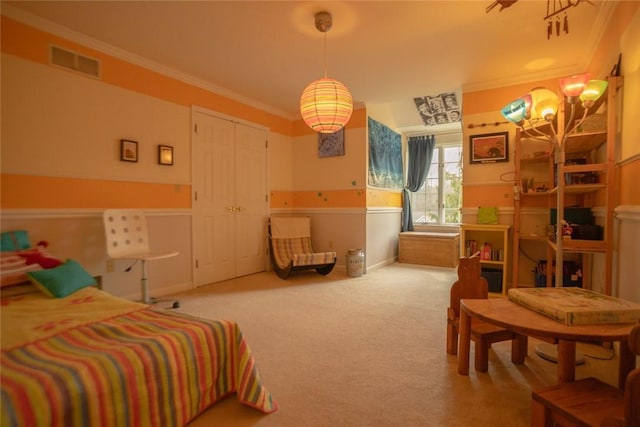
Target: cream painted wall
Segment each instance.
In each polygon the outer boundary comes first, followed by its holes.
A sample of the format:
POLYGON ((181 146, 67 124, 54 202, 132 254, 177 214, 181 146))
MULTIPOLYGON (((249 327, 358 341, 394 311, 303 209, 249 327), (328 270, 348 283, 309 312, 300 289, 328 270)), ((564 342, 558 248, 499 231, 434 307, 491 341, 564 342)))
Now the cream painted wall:
POLYGON ((2 54, 2 106, 11 106, 2 110, 2 173, 10 173, 68 177, 182 184, 190 184, 190 110, 182 106, 109 85, 95 79, 2 54), (119 161, 120 138, 138 141, 139 163, 119 161), (157 163, 157 144, 174 146, 174 166, 168 167, 157 163))
POLYGON ((293 142, 292 186, 295 191, 334 190, 340 190, 358 188, 364 188, 366 184, 366 130, 362 128, 345 128, 345 156, 319 158, 318 153, 318 134, 312 134, 294 137, 293 142))
POLYGON ((269 143, 268 148, 268 158, 269 186, 270 190, 277 191, 291 191, 293 188, 293 171, 291 167, 293 163, 293 138, 284 136, 270 131, 268 138, 269 143))

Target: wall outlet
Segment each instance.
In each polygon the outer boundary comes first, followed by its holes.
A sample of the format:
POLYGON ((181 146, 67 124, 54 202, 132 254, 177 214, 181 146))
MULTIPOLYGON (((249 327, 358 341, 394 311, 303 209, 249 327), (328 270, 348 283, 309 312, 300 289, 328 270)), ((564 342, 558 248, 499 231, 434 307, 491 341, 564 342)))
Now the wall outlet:
POLYGON ((115 260, 111 259, 108 259, 106 262, 106 272, 114 272, 115 270, 115 260))

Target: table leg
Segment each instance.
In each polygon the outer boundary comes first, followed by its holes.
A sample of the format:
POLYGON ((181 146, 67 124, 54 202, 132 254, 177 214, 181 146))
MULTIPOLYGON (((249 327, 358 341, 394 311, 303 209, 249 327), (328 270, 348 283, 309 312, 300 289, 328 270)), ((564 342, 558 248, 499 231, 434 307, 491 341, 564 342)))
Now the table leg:
POLYGON ((461 375, 469 375, 470 346, 471 336, 471 318, 464 309, 460 309, 459 330, 459 338, 458 361, 458 373, 461 375))
POLYGON ((558 384, 573 382, 575 378, 576 344, 575 341, 565 340, 560 339, 558 345, 557 380, 558 384))
POLYGON ((636 361, 635 355, 630 349, 628 344, 628 340, 620 340, 619 363, 619 371, 618 380, 620 389, 624 390, 625 386, 626 379, 628 375, 635 367, 636 361))

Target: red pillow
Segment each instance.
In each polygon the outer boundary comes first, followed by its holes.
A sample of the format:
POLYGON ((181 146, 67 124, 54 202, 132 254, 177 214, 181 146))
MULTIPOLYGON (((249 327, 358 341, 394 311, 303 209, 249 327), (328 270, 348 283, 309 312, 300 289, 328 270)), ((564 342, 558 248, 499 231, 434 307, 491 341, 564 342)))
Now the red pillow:
POLYGON ((39 264, 43 269, 55 268, 63 263, 59 260, 48 255, 38 251, 34 251, 32 252, 25 252, 17 254, 21 257, 25 258, 27 265, 35 264, 39 264))

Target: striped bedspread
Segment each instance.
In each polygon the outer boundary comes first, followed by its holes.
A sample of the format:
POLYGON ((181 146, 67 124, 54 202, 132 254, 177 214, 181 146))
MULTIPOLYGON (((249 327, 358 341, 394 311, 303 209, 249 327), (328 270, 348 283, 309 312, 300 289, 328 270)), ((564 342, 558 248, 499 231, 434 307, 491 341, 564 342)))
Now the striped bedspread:
MULTIPOLYGON (((274 412, 277 407, 269 392, 263 387, 249 348, 237 324, 231 321, 207 320, 165 310, 156 310, 140 304, 125 302, 125 311, 104 319, 99 313, 100 301, 106 294, 90 287, 62 299, 45 298, 50 304, 73 304, 65 310, 52 307, 53 318, 49 318, 46 311, 32 312, 27 326, 11 318, 11 312, 21 313, 20 305, 32 308, 43 298, 36 296, 16 296, 2 299, 2 349, 0 365, 1 397, 1 426, 182 426, 219 400, 234 392, 240 402, 266 413, 274 412), (10 331, 12 323, 18 329, 31 329, 34 333, 25 337, 20 344, 10 331), (73 309, 80 313, 93 315, 94 321, 74 321, 73 309)), ((113 312, 113 297, 107 296, 107 310, 113 312)))

